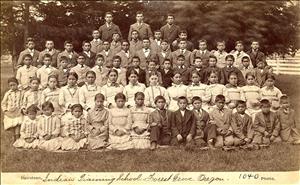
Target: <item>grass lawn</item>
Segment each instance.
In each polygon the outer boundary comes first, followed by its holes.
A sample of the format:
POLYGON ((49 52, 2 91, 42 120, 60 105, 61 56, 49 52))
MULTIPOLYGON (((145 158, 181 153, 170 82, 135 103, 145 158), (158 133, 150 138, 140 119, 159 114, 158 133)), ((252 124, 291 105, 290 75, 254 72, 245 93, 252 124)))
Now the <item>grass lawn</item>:
MULTIPOLYGON (((256 151, 236 151, 226 152, 221 150, 211 151, 203 151, 196 149, 193 151, 188 151, 178 148, 172 148, 160 149, 154 152, 147 150, 112 151, 102 152, 91 152, 87 151, 60 153, 53 153, 36 150, 31 150, 21 151, 12 147, 12 136, 3 130, 3 126, 1 123, 1 167, 3 172, 72 172, 77 171, 82 172, 86 171, 93 172, 110 172, 131 171, 135 172, 140 171, 211 171, 284 171, 299 170, 300 159, 299 154, 300 146, 295 146, 282 143, 273 145, 269 148, 256 151)), ((279 75, 277 85, 282 91, 290 96, 292 100, 292 105, 298 113, 300 110, 300 97, 299 92, 300 76, 279 75)), ((1 99, 7 89, 6 81, 8 77, 12 76, 11 69, 6 65, 1 65, 1 99)))

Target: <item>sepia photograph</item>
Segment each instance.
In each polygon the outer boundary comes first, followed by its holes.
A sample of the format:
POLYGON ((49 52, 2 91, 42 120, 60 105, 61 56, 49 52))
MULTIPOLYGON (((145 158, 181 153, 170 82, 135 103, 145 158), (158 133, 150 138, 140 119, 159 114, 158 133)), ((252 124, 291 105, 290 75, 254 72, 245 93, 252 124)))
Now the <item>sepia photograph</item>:
POLYGON ((1 1, 1 161, 1 184, 93 184, 97 182, 105 184, 183 183, 204 184, 226 183, 257 184, 295 184, 300 183, 300 42, 300 1, 294 1, 92 1, 36 0, 32 1, 1 1))

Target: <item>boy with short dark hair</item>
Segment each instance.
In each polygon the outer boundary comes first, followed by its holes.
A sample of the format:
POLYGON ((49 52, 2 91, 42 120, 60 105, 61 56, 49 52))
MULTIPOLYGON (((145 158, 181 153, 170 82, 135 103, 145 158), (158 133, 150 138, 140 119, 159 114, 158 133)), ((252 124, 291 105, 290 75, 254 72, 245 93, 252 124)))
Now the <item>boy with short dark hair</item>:
POLYGON ((131 35, 131 40, 129 40, 129 45, 130 45, 129 49, 132 54, 135 55, 135 54, 138 50, 142 49, 143 45, 142 41, 140 40, 139 33, 137 30, 132 30, 131 35))
POLYGON ((188 50, 187 49, 187 41, 185 40, 180 40, 178 45, 179 47, 180 48, 173 52, 172 51, 173 65, 174 67, 177 66, 177 59, 179 55, 183 55, 184 57, 185 63, 184 63, 186 67, 190 67, 190 65, 191 65, 193 61, 192 56, 192 52, 188 50))
POLYGON ((192 57, 193 61, 195 59, 193 58, 200 57, 203 63, 203 66, 204 68, 208 66, 208 63, 209 57, 211 54, 211 52, 207 50, 207 41, 204 39, 202 39, 198 41, 199 43, 199 47, 198 51, 196 48, 192 53, 192 57))
POLYGON ((26 49, 21 52, 20 52, 17 64, 18 68, 19 67, 23 65, 24 56, 28 54, 31 55, 32 59, 32 61, 31 65, 37 67, 39 63, 38 61, 39 55, 40 52, 35 49, 35 42, 33 38, 27 38, 26 41, 26 49))
POLYGON ((141 83, 145 84, 146 82, 146 74, 145 70, 140 67, 140 60, 138 56, 133 56, 131 60, 131 64, 126 73, 126 77, 127 83, 127 85, 129 81, 128 80, 129 74, 130 76, 130 72, 133 68, 138 74, 138 82, 141 83))
POLYGON ((161 34, 162 34, 162 38, 163 40, 167 40, 168 43, 172 43, 176 39, 179 34, 180 29, 179 26, 178 26, 174 24, 174 20, 175 18, 173 14, 168 14, 167 17, 167 21, 166 19, 167 24, 166 24, 160 28, 161 34))
POLYGON ((150 39, 145 37, 145 39, 144 37, 142 41, 143 43, 143 48, 140 50, 136 52, 136 57, 137 55, 140 59, 140 64, 141 68, 145 69, 147 65, 147 61, 154 60, 158 61, 158 56, 156 52, 150 48, 150 39))
POLYGON ((165 40, 162 40, 159 47, 160 47, 158 54, 157 52, 159 62, 160 68, 163 68, 163 64, 165 59, 170 59, 168 60, 172 61, 172 54, 169 43, 165 40))
POLYGON ((82 44, 82 48, 83 50, 81 54, 85 56, 85 63, 88 67, 92 68, 95 64, 95 61, 96 53, 92 52, 91 50, 91 46, 90 42, 86 41, 83 41, 82 44))
POLYGON ((79 54, 78 59, 77 57, 77 62, 78 64, 70 69, 70 72, 74 72, 77 73, 78 77, 78 81, 77 82, 79 87, 82 87, 80 86, 84 85, 86 77, 86 73, 92 69, 86 65, 85 64, 85 56, 83 54, 79 54))
POLYGON ((118 78, 116 82, 121 85, 126 86, 127 82, 126 84, 126 72, 127 72, 126 68, 121 67, 122 60, 120 56, 115 55, 112 59, 112 69, 113 69, 117 70, 118 74, 118 78))
POLYGON ((217 41, 216 45, 217 49, 218 50, 214 50, 210 52, 215 56, 216 56, 217 60, 217 64, 215 65, 219 68, 222 68, 226 66, 226 64, 225 57, 226 57, 228 53, 225 51, 226 45, 225 46, 225 41, 217 41))
POLYGON ((60 66, 58 68, 58 83, 60 87, 67 85, 67 81, 69 70, 70 72, 70 67, 68 65, 69 61, 68 63, 68 58, 66 56, 62 56, 60 59, 60 66))
MULTIPOLYGON (((236 41, 235 45, 235 49, 237 49, 230 52, 234 57, 235 63, 234 62, 234 67, 239 68, 237 69, 241 70, 243 66, 242 65, 242 61, 241 61, 244 56, 248 56, 250 58, 248 54, 245 52, 244 51, 244 46, 242 41, 236 41)), ((252 64, 251 65, 252 67, 252 64)))
POLYGON ((218 60, 216 56, 212 55, 210 57, 209 55, 208 67, 204 69, 203 76, 203 83, 208 84, 208 78, 212 71, 215 71, 216 72, 218 77, 218 81, 222 84, 224 83, 225 77, 221 69, 222 68, 217 67, 218 60))
POLYGON ((188 40, 187 41, 188 34, 186 30, 181 30, 180 32, 179 30, 178 38, 172 42, 172 50, 174 51, 178 49, 179 49, 179 41, 181 40, 185 40, 186 42, 186 46, 187 44, 186 48, 188 51, 192 51, 194 50, 194 46, 192 42, 188 40))
POLYGON ((205 67, 203 66, 203 62, 201 58, 202 57, 196 57, 193 62, 194 63, 192 67, 190 69, 190 73, 194 72, 195 70, 199 75, 201 83, 204 83, 204 75, 205 67))
POLYGON ((116 32, 114 34, 113 32, 112 39, 112 40, 110 44, 110 50, 114 53, 116 54, 117 53, 121 51, 121 47, 120 34, 116 32))
POLYGON ((229 75, 233 72, 237 74, 238 82, 238 86, 243 86, 247 83, 245 83, 245 79, 241 71, 236 67, 234 67, 235 59, 233 55, 227 55, 225 59, 227 64, 227 66, 223 68, 222 67, 222 71, 223 73, 225 78, 223 84, 225 85, 229 83, 229 75))
POLYGON ((266 62, 266 57, 264 53, 259 50, 259 42, 257 40, 253 40, 251 44, 251 48, 247 53, 249 56, 251 60, 253 67, 254 68, 258 67, 257 66, 258 61, 262 61, 266 62))
POLYGON ((50 54, 45 54, 43 58, 43 59, 42 63, 44 64, 42 67, 37 70, 37 76, 40 80, 40 84, 43 89, 45 89, 47 87, 48 83, 48 77, 53 74, 58 75, 58 71, 55 67, 51 66, 52 60, 52 58, 50 54))
POLYGON ((162 85, 162 80, 161 73, 157 70, 158 66, 156 61, 152 60, 151 60, 147 62, 149 63, 148 64, 146 72, 146 84, 144 84, 148 87, 150 84, 149 80, 150 76, 150 74, 154 72, 157 73, 158 79, 159 86, 160 85, 162 85))
POLYGON ((243 56, 241 60, 242 62, 242 67, 241 71, 244 77, 245 78, 246 78, 246 74, 250 72, 254 72, 252 66, 251 64, 250 66, 250 58, 248 56, 244 56, 244 58, 243 56))
POLYGON ((174 75, 173 73, 172 64, 170 59, 166 58, 164 61, 161 69, 158 70, 160 71, 162 78, 162 86, 166 88, 166 89, 171 86, 172 86, 172 79, 174 75))
POLYGON ((144 17, 143 12, 139 11, 137 11, 136 14, 136 23, 130 25, 128 36, 128 40, 131 40, 131 34, 133 30, 137 30, 139 34, 140 38, 140 39, 149 38, 153 39, 153 34, 152 32, 149 24, 144 23, 144 17))
POLYGON ((32 77, 36 77, 36 73, 38 69, 37 67, 33 66, 32 65, 32 61, 33 57, 29 54, 25 54, 23 57, 23 61, 20 63, 25 64, 19 68, 18 69, 16 75, 16 79, 17 79, 22 90, 28 90, 29 88, 30 80, 32 77))
POLYGON ((55 41, 47 39, 49 40, 46 40, 45 45, 45 49, 39 53, 39 55, 38 60, 41 65, 43 65, 42 63, 44 55, 46 54, 50 54, 52 58, 51 66, 56 67, 57 67, 57 59, 59 52, 58 50, 54 48, 54 42, 55 41))
POLYGON ((58 54, 57 61, 57 67, 61 67, 60 66, 61 57, 64 56, 68 58, 69 60, 68 59, 69 64, 72 64, 73 66, 77 64, 77 61, 78 55, 73 49, 73 45, 71 41, 66 40, 64 43, 64 48, 66 49, 62 52, 58 54))
POLYGON ((177 65, 173 68, 174 72, 176 71, 180 72, 180 73, 182 77, 182 81, 184 85, 188 85, 190 81, 190 71, 188 67, 187 67, 185 63, 185 59, 184 55, 179 55, 177 58, 177 65))
POLYGON ((152 40, 150 45, 151 49, 157 53, 161 52, 160 51, 160 47, 162 40, 162 34, 160 30, 156 30, 155 32, 154 30, 154 39, 152 40))
POLYGON ((130 66, 131 58, 132 60, 133 55, 129 50, 129 42, 126 40, 122 40, 121 43, 121 51, 116 54, 116 55, 121 57, 122 61, 121 66, 126 68, 130 66))
POLYGON ((94 40, 90 41, 91 47, 91 51, 97 54, 101 52, 102 50, 102 46, 103 42, 100 38, 100 34, 99 30, 93 30, 92 35, 93 39, 94 40))
POLYGON ((232 112, 231 110, 224 107, 225 103, 225 96, 223 95, 217 95, 215 99, 216 108, 215 106, 212 111, 209 113, 210 117, 211 123, 216 125, 217 134, 215 142, 215 147, 227 149, 234 144, 233 134, 231 124, 232 116, 232 112))
POLYGON ((172 136, 171 145, 178 145, 183 144, 187 146, 189 146, 193 143, 193 139, 195 135, 196 125, 196 119, 195 114, 191 111, 187 109, 188 103, 188 101, 186 97, 182 96, 178 98, 178 103, 179 109, 173 113, 172 124, 172 136))
POLYGON ((255 144, 257 149, 259 145, 260 146, 266 146, 270 145, 271 142, 280 142, 281 140, 279 135, 280 131, 280 123, 278 117, 275 113, 270 111, 271 105, 270 101, 266 99, 262 99, 260 102, 261 106, 261 111, 257 113, 256 113, 253 125, 254 135, 253 140, 253 144, 255 144))
POLYGON ((102 54, 100 55, 104 56, 104 66, 109 67, 111 67, 112 61, 112 59, 115 54, 110 48, 110 42, 106 40, 104 40, 103 43, 103 50, 98 54, 102 54))
POLYGON ((119 26, 113 23, 113 16, 112 12, 106 12, 104 17, 105 21, 105 22, 99 29, 100 38, 103 42, 105 40, 110 42, 112 39, 113 33, 118 33, 122 38, 122 35, 119 26))

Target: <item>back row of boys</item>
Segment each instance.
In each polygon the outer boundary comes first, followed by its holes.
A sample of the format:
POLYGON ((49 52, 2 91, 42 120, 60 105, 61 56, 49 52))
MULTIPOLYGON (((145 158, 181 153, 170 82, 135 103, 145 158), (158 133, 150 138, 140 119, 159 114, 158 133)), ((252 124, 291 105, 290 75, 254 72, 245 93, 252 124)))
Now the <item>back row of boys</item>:
MULTIPOLYGON (((194 49, 193 43, 187 40, 187 31, 181 30, 174 22, 174 15, 168 14, 167 17, 167 24, 161 27, 161 29, 154 31, 154 37, 149 25, 143 22, 144 17, 142 12, 136 12, 136 22, 130 26, 128 37, 128 41, 122 39, 122 34, 118 26, 112 22, 113 16, 111 12, 106 12, 105 17, 105 24, 101 26, 98 30, 94 30, 92 34, 93 40, 89 42, 85 40, 82 45, 82 53, 86 59, 86 66, 93 67, 95 63, 95 58, 97 54, 103 55, 107 65, 111 64, 112 57, 116 55, 121 56, 122 62, 121 67, 128 67, 133 56, 138 56, 141 61, 141 67, 146 68, 146 61, 154 60, 162 64, 165 58, 169 58, 176 67, 177 63, 176 60, 179 55, 184 55, 185 59, 185 66, 188 67, 194 64, 194 60, 197 56, 201 58, 204 66, 208 66, 209 55, 213 55, 217 57, 217 67, 222 68, 226 66, 225 58, 228 53, 225 50, 225 42, 221 41, 217 42, 217 50, 212 51, 208 51, 206 40, 199 40, 199 50, 194 49)), ((27 41, 27 48, 21 52, 18 61, 18 66, 21 66, 24 56, 29 53, 33 58, 33 65, 36 66, 42 65, 43 56, 47 53, 52 56, 52 67, 59 67, 60 63, 61 57, 67 57, 70 63, 76 64, 78 55, 73 49, 73 45, 70 41, 66 41, 64 44, 65 51, 60 52, 54 48, 54 42, 51 40, 47 40, 45 45, 46 49, 40 52, 34 49, 35 45, 34 40, 29 38, 27 41)), ((259 49, 259 44, 257 41, 253 41, 251 45, 252 49, 248 52, 244 52, 243 43, 240 41, 236 41, 236 50, 231 52, 235 58, 235 67, 237 67, 241 70, 243 66, 241 61, 243 57, 248 56, 250 60, 250 67, 256 68, 258 61, 265 61, 265 55, 259 49)))

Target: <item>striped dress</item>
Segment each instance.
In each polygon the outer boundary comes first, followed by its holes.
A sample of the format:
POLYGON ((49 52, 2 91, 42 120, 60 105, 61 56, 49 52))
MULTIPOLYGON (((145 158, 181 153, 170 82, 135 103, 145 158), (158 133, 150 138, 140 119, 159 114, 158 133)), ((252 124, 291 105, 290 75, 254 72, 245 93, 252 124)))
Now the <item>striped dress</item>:
POLYGON ((41 98, 41 91, 37 90, 38 91, 29 90, 25 92, 23 96, 22 104, 22 108, 27 109, 29 106, 34 104, 35 105, 39 106, 39 105, 41 98))
POLYGON ((10 128, 16 126, 21 123, 20 122, 22 118, 21 112, 20 112, 22 101, 22 91, 18 90, 14 91, 10 90, 6 92, 1 103, 1 107, 3 112, 4 112, 4 120, 3 118, 4 128, 6 130, 10 128))
POLYGON ((39 142, 38 137, 38 129, 37 131, 38 123, 38 118, 37 118, 33 120, 26 116, 23 120, 21 125, 20 134, 20 138, 14 142, 13 146, 17 148, 24 148, 26 149, 35 148, 37 147, 39 142), (30 143, 25 140, 30 138, 34 138, 33 142, 30 143))
POLYGON ((104 106, 107 107, 111 106, 111 108, 114 107, 116 107, 114 98, 117 93, 122 93, 124 89, 125 88, 121 85, 117 83, 112 84, 112 83, 108 81, 108 83, 101 88, 101 92, 104 96, 105 97, 104 106))
POLYGON ((38 147, 41 149, 49 151, 54 151, 58 150, 61 146, 62 137, 59 137, 60 131, 60 120, 57 116, 53 115, 50 116, 42 115, 39 117, 38 126, 38 133, 40 142, 39 143, 38 147), (48 140, 47 140, 44 138, 46 135, 50 135, 52 137, 48 140))
POLYGON ((58 115, 60 115, 63 111, 62 107, 59 104, 59 98, 60 90, 59 88, 51 89, 49 87, 47 88, 42 91, 40 105, 41 106, 44 102, 49 101, 53 104, 54 108, 54 110, 53 114, 58 115))

